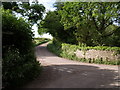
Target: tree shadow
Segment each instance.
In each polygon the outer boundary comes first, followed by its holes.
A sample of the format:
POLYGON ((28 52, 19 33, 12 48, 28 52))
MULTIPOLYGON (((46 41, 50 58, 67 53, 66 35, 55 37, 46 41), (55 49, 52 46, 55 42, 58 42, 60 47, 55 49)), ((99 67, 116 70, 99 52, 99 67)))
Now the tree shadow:
MULTIPOLYGON (((109 69, 102 69, 96 66, 92 65, 76 65, 75 63, 71 64, 65 63, 67 64, 55 65, 51 65, 43 66, 43 71, 42 69, 41 75, 40 75, 34 80, 23 87, 24 88, 119 88, 120 83, 118 71, 120 69, 116 70, 112 70, 108 68, 109 69)), ((46 46, 43 45, 43 46, 40 45, 35 48, 37 58, 40 59, 52 60, 53 58, 54 57, 55 57, 54 59, 57 59, 57 57, 56 55, 52 53, 47 50, 46 46)), ((62 62, 65 60, 61 59, 63 60, 62 62)))
POLYGON ((44 66, 43 68, 43 72, 42 70, 41 75, 31 82, 24 86, 26 87, 23 88, 117 88, 119 87, 118 83, 119 83, 118 75, 118 71, 106 69, 101 69, 98 67, 94 66, 82 65, 78 65, 70 64, 68 65, 58 65, 44 66))

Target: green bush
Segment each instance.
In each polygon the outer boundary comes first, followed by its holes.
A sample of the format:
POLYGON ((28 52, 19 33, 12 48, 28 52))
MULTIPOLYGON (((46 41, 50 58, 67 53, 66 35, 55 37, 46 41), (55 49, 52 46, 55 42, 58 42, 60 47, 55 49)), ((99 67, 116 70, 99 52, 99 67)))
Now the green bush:
POLYGON ((92 49, 99 50, 103 50, 116 51, 116 54, 119 54, 120 52, 120 47, 113 47, 103 46, 89 47, 81 47, 77 45, 65 44, 67 43, 57 44, 57 45, 53 43, 51 43, 47 45, 48 49, 49 50, 59 56, 65 58, 72 60, 75 60, 83 62, 91 63, 104 64, 119 65, 120 65, 120 60, 116 61, 101 60, 103 59, 101 58, 102 59, 98 59, 94 60, 96 59, 91 59, 79 58, 76 56, 74 52, 78 49, 86 51, 87 50, 92 49))
POLYGON ((21 54, 25 54, 29 52, 30 52, 30 51, 33 46, 32 40, 33 34, 31 30, 31 26, 28 22, 27 24, 23 18, 21 18, 19 19, 14 16, 15 15, 10 14, 8 10, 6 11, 2 10, 2 38, 3 52, 7 50, 9 46, 14 46, 12 47, 18 48, 21 54))
POLYGON ((2 76, 3 82, 3 86, 7 86, 8 88, 8 86, 13 87, 11 86, 18 87, 23 84, 27 81, 28 81, 36 77, 39 73, 41 69, 39 66, 40 65, 36 60, 34 56, 30 54, 22 56, 19 52, 18 49, 9 49, 9 51, 5 53, 5 57, 2 63, 3 67, 2 66, 3 70, 3 78, 2 76))
POLYGON ((40 72, 41 68, 39 62, 36 61, 36 58, 34 54, 34 43, 33 45, 32 40, 33 34, 31 30, 32 30, 30 24, 25 21, 21 18, 19 19, 14 16, 15 15, 10 14, 8 10, 6 11, 2 9, 1 11, 2 13, 2 47, 2 81, 3 81, 2 83, 3 87, 18 87, 22 85, 26 82, 30 80, 35 78, 40 72))
POLYGON ((56 46, 55 44, 51 43, 47 45, 47 48, 52 52, 59 56, 60 56, 61 51, 60 46, 56 46))

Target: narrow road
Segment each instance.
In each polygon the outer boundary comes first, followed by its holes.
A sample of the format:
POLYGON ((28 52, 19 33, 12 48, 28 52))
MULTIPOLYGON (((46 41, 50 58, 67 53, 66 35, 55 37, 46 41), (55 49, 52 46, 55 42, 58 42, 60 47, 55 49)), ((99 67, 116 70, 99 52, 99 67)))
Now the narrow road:
POLYGON ((37 59, 41 64, 43 66, 43 70, 40 76, 31 82, 26 85, 25 84, 25 88, 115 88, 119 87, 118 72, 118 66, 108 65, 91 64, 87 63, 83 63, 75 61, 64 59, 57 56, 48 51, 46 47, 47 45, 47 43, 41 45, 36 47, 36 53, 37 59))

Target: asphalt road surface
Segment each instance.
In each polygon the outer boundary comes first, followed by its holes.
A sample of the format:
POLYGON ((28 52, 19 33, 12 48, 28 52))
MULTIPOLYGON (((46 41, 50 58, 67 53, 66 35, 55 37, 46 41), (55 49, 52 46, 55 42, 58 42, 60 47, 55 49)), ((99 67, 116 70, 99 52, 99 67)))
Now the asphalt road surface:
POLYGON ((76 61, 69 60, 62 58, 59 57, 52 53, 48 51, 46 47, 47 45, 47 43, 40 45, 35 48, 37 59, 41 64, 43 66, 43 70, 41 74, 34 80, 30 82, 26 85, 25 84, 24 88, 118 88, 120 84, 119 75, 119 70, 118 66, 110 65, 104 65, 94 64, 84 63, 76 61))

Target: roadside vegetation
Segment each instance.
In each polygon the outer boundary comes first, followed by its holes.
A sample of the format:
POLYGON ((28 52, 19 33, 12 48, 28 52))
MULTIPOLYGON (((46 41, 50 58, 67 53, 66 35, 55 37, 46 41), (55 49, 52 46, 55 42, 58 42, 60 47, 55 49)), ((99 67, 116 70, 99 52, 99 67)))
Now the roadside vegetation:
POLYGON ((67 58, 74 60, 82 61, 92 63, 109 64, 118 65, 119 63, 119 59, 118 62, 114 61, 112 62, 101 60, 92 60, 80 59, 76 58, 76 57, 73 52, 76 50, 77 49, 81 50, 82 49, 86 50, 90 49, 101 50, 114 50, 118 52, 119 54, 120 50, 120 37, 119 39, 120 33, 120 20, 119 16, 120 12, 119 11, 120 7, 120 3, 118 2, 58 2, 53 5, 57 8, 56 9, 55 11, 49 11, 46 16, 45 19, 40 22, 39 29, 38 33, 45 32, 50 33, 54 38, 52 43, 48 45, 48 49, 53 52, 62 57, 67 58), (71 54, 68 53, 72 52, 71 54))
POLYGON ((58 2, 53 5, 57 8, 55 11, 51 11, 47 13, 46 17, 40 23, 38 32, 41 33, 42 31, 45 32, 49 33, 59 42, 78 45, 90 46, 94 47, 95 46, 103 46, 120 47, 120 37, 119 39, 120 33, 120 27, 119 23, 120 23, 119 13, 120 3, 118 2, 78 2, 58 2), (118 24, 113 24, 116 23, 118 24))
POLYGON ((34 38, 33 42, 35 47, 36 46, 37 46, 47 42, 51 41, 51 39, 45 38, 34 38))
POLYGON ((60 57, 66 58, 72 60, 81 61, 79 62, 93 63, 100 64, 115 65, 120 65, 120 60, 115 61, 113 60, 114 61, 107 60, 101 59, 103 58, 97 59, 90 59, 82 58, 78 58, 75 53, 77 49, 78 50, 85 50, 83 51, 92 49, 97 50, 103 50, 112 51, 116 51, 117 53, 115 54, 120 54, 120 47, 113 47, 103 46, 89 47, 83 47, 82 45, 82 47, 78 45, 74 45, 70 44, 57 42, 54 41, 50 43, 47 45, 48 50, 54 53, 60 57))
POLYGON ((36 0, 30 4, 29 2, 2 2, 2 8, 1 6, 0 11, 2 14, 2 87, 19 87, 22 85, 38 76, 40 74, 41 68, 40 64, 36 59, 34 51, 35 46, 39 45, 46 42, 51 41, 48 39, 44 38, 34 38, 34 35, 32 31, 32 27, 35 23, 36 24, 38 28, 38 33, 41 35, 45 33, 50 33, 53 37, 53 42, 48 45, 48 49, 53 52, 57 54, 59 56, 73 60, 76 60, 84 62, 104 64, 109 64, 118 65, 120 64, 119 60, 118 62, 112 62, 100 60, 88 60, 83 58, 79 59, 75 56, 74 51, 78 49, 82 49, 87 50, 87 49, 106 50, 116 50, 119 54, 120 52, 120 2, 58 2, 54 3, 54 7, 56 7, 56 11, 49 11, 47 12, 45 17, 43 19, 43 15, 45 12, 45 7, 41 4, 39 4, 37 0, 36 0), (20 15, 19 17, 17 16, 20 15))
POLYGON ((40 64, 36 59, 34 48, 35 47, 33 42, 34 38, 33 39, 34 35, 32 31, 32 25, 42 18, 42 14, 44 11, 44 6, 34 2, 31 6, 28 2, 24 3, 19 3, 19 5, 15 2, 2 2, 3 6, 3 8, 0 8, 0 12, 2 13, 2 88, 9 88, 20 87, 30 81, 34 79, 39 75, 40 75, 41 69, 42 71, 40 64), (21 17, 17 17, 15 13, 20 14, 23 16, 21 17), (34 15, 35 13, 36 12, 38 16, 34 15), (30 18, 28 19, 24 18, 26 17, 30 18), (18 8, 21 6, 23 8, 18 8), (41 8, 40 10, 37 8, 41 8), (30 10, 32 11, 29 11, 30 10))

